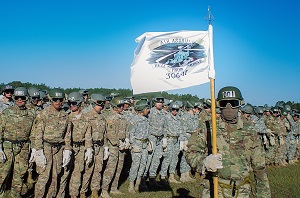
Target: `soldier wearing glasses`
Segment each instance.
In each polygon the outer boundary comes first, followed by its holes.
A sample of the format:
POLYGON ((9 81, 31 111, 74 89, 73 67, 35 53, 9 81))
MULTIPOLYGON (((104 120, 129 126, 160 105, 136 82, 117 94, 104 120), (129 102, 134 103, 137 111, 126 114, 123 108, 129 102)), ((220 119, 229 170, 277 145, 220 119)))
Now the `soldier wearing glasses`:
MULTIPOLYGON (((209 172, 215 172, 219 177, 218 197, 249 197, 251 191, 251 187, 255 189, 255 197, 271 197, 268 179, 265 164, 265 154, 261 139, 252 125, 243 122, 238 108, 243 104, 243 98, 239 89, 231 86, 223 87, 223 88, 218 92, 217 105, 221 110, 221 114, 220 119, 218 119, 216 131, 217 137, 218 154, 213 155, 207 152, 209 151, 207 140, 206 133, 197 132, 193 134, 188 143, 188 150, 186 153, 186 160, 197 172, 201 172, 204 176, 209 172), (252 186, 250 174, 253 169, 255 182, 255 186, 252 186)), ((204 187, 202 194, 202 198, 211 197, 209 181, 205 179, 202 183, 204 187)))
POLYGON ((70 172, 69 165, 71 158, 72 151, 71 140, 70 125, 68 115, 66 112, 61 109, 65 96, 63 90, 55 88, 49 91, 49 96, 52 104, 38 114, 34 122, 33 133, 35 134, 34 147, 32 154, 32 158, 34 158, 37 166, 37 173, 39 174, 35 189, 34 195, 38 198, 43 197, 64 197, 67 183, 68 176, 70 172))
POLYGON ((34 110, 26 108, 26 103, 28 99, 28 92, 27 88, 23 87, 19 87, 14 90, 14 100, 16 105, 6 109, 2 113, 0 119, 0 171, 1 169, 0 178, 0 188, 1 192, 5 191, 6 185, 10 183, 11 189, 10 193, 12 197, 20 197, 27 192, 27 188, 24 183, 25 179, 24 177, 28 169, 28 165, 30 148, 30 143, 29 139, 33 123, 35 116, 34 110), (12 173, 12 181, 9 180, 12 173))
POLYGON ((2 98, 0 100, 0 113, 5 109, 10 107, 14 105, 13 95, 14 91, 14 87, 12 85, 6 84, 7 85, 3 85, 1 89, 2 94, 2 98))

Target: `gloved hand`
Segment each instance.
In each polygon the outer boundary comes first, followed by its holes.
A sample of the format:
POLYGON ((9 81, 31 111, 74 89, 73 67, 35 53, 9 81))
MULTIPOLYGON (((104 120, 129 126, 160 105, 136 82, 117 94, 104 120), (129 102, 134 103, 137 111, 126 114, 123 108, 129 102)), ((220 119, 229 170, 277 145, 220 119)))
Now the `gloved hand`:
POLYGON ((275 140, 275 136, 273 135, 274 136, 270 136, 270 145, 273 146, 276 144, 275 140))
POLYGON ((203 164, 205 167, 207 171, 215 172, 218 170, 216 169, 221 169, 223 168, 222 159, 222 154, 218 153, 215 155, 211 154, 205 158, 203 164))
POLYGON ((128 138, 125 138, 125 149, 129 149, 130 147, 130 142, 128 138))
POLYGON ((119 141, 119 150, 124 150, 125 148, 125 142, 124 142, 120 140, 119 141))
POLYGON ((134 146, 133 144, 131 150, 135 153, 139 153, 140 151, 139 147, 138 146, 134 144, 134 146))
POLYGON ((0 161, 1 163, 5 163, 6 159, 6 156, 2 148, 2 144, 0 144, 0 161))
POLYGON ((85 158, 84 158, 86 162, 86 164, 90 164, 92 162, 93 158, 93 149, 91 148, 87 148, 86 152, 85 153, 85 158))
POLYGON ((104 148, 104 155, 103 159, 106 160, 108 159, 110 152, 109 154, 109 149, 106 145, 104 148))
POLYGON ((34 148, 31 149, 31 153, 30 157, 29 162, 32 163, 36 161, 36 149, 34 148))
POLYGON ((70 150, 64 150, 63 153, 63 163, 62 167, 66 167, 69 163, 71 159, 71 157, 72 151, 70 150))
POLYGON ((165 148, 167 147, 167 138, 162 138, 162 147, 165 148))
POLYGON ((182 151, 184 147, 184 141, 181 141, 179 142, 180 146, 179 147, 180 151, 182 151))
POLYGON ((185 142, 184 140, 184 145, 183 150, 186 151, 188 150, 187 143, 188 145, 188 140, 186 140, 185 142))
POLYGON ((147 148, 148 152, 152 152, 153 150, 153 142, 149 141, 148 142, 148 147, 147 148))
POLYGON ((36 153, 35 158, 35 162, 37 166, 42 168, 44 169, 47 163, 47 161, 43 151, 43 149, 39 149, 41 150, 37 150, 36 153))

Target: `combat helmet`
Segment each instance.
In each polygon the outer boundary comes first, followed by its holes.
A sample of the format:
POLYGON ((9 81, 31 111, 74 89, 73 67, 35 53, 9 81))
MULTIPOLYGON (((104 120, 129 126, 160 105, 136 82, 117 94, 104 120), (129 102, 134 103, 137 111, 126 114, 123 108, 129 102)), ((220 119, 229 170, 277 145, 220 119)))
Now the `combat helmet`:
POLYGON ((142 100, 140 100, 136 102, 134 108, 136 111, 142 111, 147 108, 149 108, 149 104, 148 101, 142 100))
POLYGON ((64 97, 65 99, 65 94, 63 90, 59 88, 54 88, 50 90, 48 94, 50 100, 59 99, 61 99, 63 102, 64 97))
POLYGON ((28 89, 25 87, 18 87, 14 90, 14 94, 13 98, 14 100, 18 100, 20 97, 22 100, 23 101, 27 101, 28 99, 28 89))
POLYGON ((258 114, 263 114, 264 112, 264 107, 260 106, 257 106, 255 109, 255 113, 258 114))
POLYGON ((78 92, 71 92, 68 96, 68 102, 71 106, 71 104, 73 105, 80 106, 84 100, 83 95, 78 92))
POLYGON ((38 99, 40 99, 40 93, 39 89, 38 89, 35 87, 31 87, 28 89, 28 93, 31 100, 38 99))
POLYGON ((111 101, 111 105, 114 107, 121 106, 119 105, 123 105, 127 102, 125 100, 120 97, 116 97, 111 101))
POLYGON ((89 97, 91 97, 90 100, 92 105, 94 106, 98 105, 100 106, 104 106, 106 100, 104 96, 102 94, 94 93, 89 97))
POLYGON ((4 84, 1 88, 1 93, 6 92, 4 91, 9 91, 10 90, 13 95, 14 91, 14 87, 12 85, 8 84, 4 84))
POLYGON ((290 113, 291 109, 292 108, 288 105, 284 105, 283 109, 281 110, 281 114, 284 116, 286 116, 290 113))
POLYGON ((239 89, 235 87, 231 86, 228 86, 221 88, 218 93, 217 102, 217 107, 221 108, 225 108, 228 103, 230 104, 232 108, 237 108, 243 105, 244 103, 244 101, 241 93, 239 89))
POLYGON ((253 106, 251 104, 248 104, 244 105, 241 109, 242 112, 248 114, 253 114, 253 106))

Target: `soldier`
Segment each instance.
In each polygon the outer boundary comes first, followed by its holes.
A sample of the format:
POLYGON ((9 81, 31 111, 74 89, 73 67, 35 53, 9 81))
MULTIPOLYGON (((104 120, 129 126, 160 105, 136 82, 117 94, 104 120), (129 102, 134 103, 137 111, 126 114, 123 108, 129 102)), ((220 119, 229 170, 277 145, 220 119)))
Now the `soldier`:
POLYGON ((146 167, 147 162, 148 152, 152 152, 152 147, 151 142, 148 141, 149 133, 149 122, 147 116, 149 113, 149 105, 147 101, 141 100, 136 102, 135 106, 135 110, 139 113, 133 116, 131 121, 132 125, 130 132, 130 143, 132 148, 131 151, 132 162, 130 170, 129 175, 130 184, 128 189, 130 193, 135 193, 135 191, 143 190, 147 190, 147 187, 145 183, 141 183, 141 180, 146 167), (135 179, 136 180, 135 187, 134 185, 135 179))
POLYGON ((103 167, 104 156, 106 160, 109 154, 108 149, 104 149, 104 145, 106 140, 106 119, 102 113, 102 109, 104 108, 105 99, 103 95, 96 93, 91 94, 90 104, 92 108, 89 112, 85 113, 85 117, 88 118, 91 125, 92 131, 92 137, 94 153, 92 163, 85 167, 83 178, 81 192, 81 196, 88 191, 88 187, 89 183, 92 193, 92 198, 98 198, 98 191, 100 190, 101 174, 103 167))
POLYGON ((281 114, 277 119, 279 130, 279 145, 276 156, 278 157, 281 164, 281 165, 285 166, 289 163, 286 162, 287 157, 286 152, 287 144, 286 139, 288 132, 290 129, 290 125, 286 117, 288 113, 288 111, 284 108, 280 110, 281 114))
POLYGON ((14 92, 14 87, 12 85, 8 84, 2 86, 1 91, 3 96, 4 97, 0 99, 0 113, 5 109, 10 107, 14 105, 14 101, 12 97, 14 92))
POLYGON ((61 89, 55 88, 49 91, 49 95, 51 102, 51 106, 46 107, 40 114, 38 114, 34 122, 33 133, 35 134, 34 147, 36 150, 35 160, 37 167, 37 173, 39 174, 35 189, 34 195, 38 198, 46 196, 49 197, 64 197, 66 188, 67 180, 70 172, 69 166, 68 166, 71 160, 72 149, 71 144, 71 138, 70 125, 68 116, 61 108, 64 98, 64 91, 61 89))
POLYGON ((248 104, 244 105, 241 109, 241 111, 243 116, 241 117, 244 123, 248 123, 249 124, 254 125, 254 123, 251 117, 249 116, 251 115, 254 113, 253 106, 251 104, 248 104))
POLYGON ((195 182, 196 180, 190 177, 190 171, 191 169, 185 158, 185 153, 187 149, 187 145, 188 141, 191 136, 191 134, 197 130, 198 126, 198 117, 194 111, 193 110, 194 105, 191 101, 187 101, 186 105, 186 109, 187 111, 182 112, 182 114, 181 119, 183 128, 185 135, 185 140, 180 142, 180 149, 182 153, 180 163, 180 171, 181 175, 180 180, 182 182, 195 182))
POLYGON ((38 103, 40 100, 40 93, 38 89, 34 87, 32 87, 28 89, 29 97, 30 101, 30 105, 29 103, 28 106, 29 108, 33 108, 34 110, 39 111, 41 110, 38 105, 38 103))
POLYGON ((169 170, 169 183, 181 183, 175 179, 175 172, 178 161, 178 157, 180 150, 179 146, 179 142, 184 141, 186 137, 184 133, 183 132, 182 124, 179 116, 178 115, 180 108, 179 104, 175 102, 174 102, 170 104, 170 113, 166 116, 165 123, 165 130, 164 137, 166 140, 167 145, 164 149, 164 156, 160 172, 161 178, 163 184, 166 185, 166 178, 168 170, 169 170))
POLYGON ((113 112, 106 117, 107 123, 107 145, 110 153, 107 161, 106 168, 103 174, 102 191, 101 196, 104 198, 109 198, 110 196, 108 193, 109 186, 111 183, 111 194, 124 194, 118 190, 118 183, 121 172, 123 167, 125 154, 124 150, 126 146, 126 137, 128 137, 128 124, 127 120, 123 117, 122 113, 124 104, 124 101, 120 98, 113 98, 115 99, 111 102, 113 106, 117 106, 116 107, 113 112))
POLYGON ((81 107, 82 105, 82 109, 87 108, 85 107, 89 106, 89 100, 88 102, 89 98, 89 91, 85 89, 82 89, 78 91, 80 92, 78 93, 82 94, 82 95, 84 99, 84 102, 83 100, 81 107))
POLYGON ((11 188, 11 192, 10 193, 12 197, 20 197, 27 192, 27 187, 24 182, 25 178, 24 177, 28 169, 28 164, 30 149, 30 140, 29 140, 32 127, 35 116, 34 110, 26 108, 26 103, 28 100, 28 92, 27 88, 23 87, 19 87, 14 90, 14 100, 16 105, 5 109, 2 113, 0 120, 0 168, 1 172, 0 177, 0 190, 1 192, 5 191, 6 185, 10 184, 11 188), (12 181, 9 180, 11 173, 12 175, 12 181))
POLYGON ((291 128, 290 132, 288 134, 289 140, 290 138, 289 143, 290 143, 287 148, 288 159, 288 163, 291 164, 297 162, 296 152, 297 150, 297 136, 299 133, 300 125, 299 118, 299 114, 296 112, 292 112, 292 115, 290 114, 287 115, 287 118, 290 124, 291 128))
POLYGON ((71 198, 76 198, 79 194, 81 192, 80 196, 81 198, 85 197, 85 193, 88 186, 86 185, 82 185, 82 176, 86 166, 88 166, 92 163, 93 157, 92 141, 91 128, 89 121, 81 111, 81 105, 84 99, 82 95, 78 92, 73 92, 68 95, 68 101, 70 108, 71 112, 69 116, 71 127, 72 144, 74 155, 74 159, 73 168, 70 179, 69 189, 71 198), (79 188, 86 188, 82 190, 79 188))
POLYGON ((102 109, 102 113, 103 113, 105 117, 109 115, 113 110, 111 104, 111 100, 113 99, 112 96, 106 96, 105 99, 105 103, 103 111, 102 109))
POLYGON ((153 146, 153 151, 150 153, 148 153, 148 156, 146 168, 144 174, 144 178, 141 179, 144 180, 147 175, 147 174, 149 170, 149 183, 150 187, 157 188, 162 188, 162 186, 157 183, 156 180, 157 171, 160 164, 160 160, 163 154, 163 147, 165 148, 167 146, 166 139, 162 140, 164 136, 165 114, 165 113, 162 109, 163 101, 164 103, 164 99, 162 96, 158 96, 155 98, 153 98, 154 106, 150 110, 149 116, 148 116, 150 128, 149 129, 150 136, 149 137, 149 141, 151 141, 153 146))
MULTIPOLYGON (((243 123, 238 113, 240 107, 243 103, 243 98, 240 91, 236 87, 228 86, 223 88, 218 92, 217 105, 221 110, 221 117, 217 124, 217 131, 218 154, 214 155, 208 153, 208 150, 211 145, 207 140, 206 133, 194 133, 190 139, 188 145, 188 150, 186 154, 186 158, 188 162, 195 170, 207 175, 207 171, 212 172, 217 172, 219 180, 218 195, 220 197, 249 197, 251 191, 250 172, 252 167, 254 174, 254 178, 256 181, 256 197, 271 197, 270 189, 265 166, 265 154, 260 139, 253 126, 243 123)), ((210 197, 209 189, 210 189, 209 181, 205 179, 203 182, 204 188, 202 192, 202 198, 210 197)))

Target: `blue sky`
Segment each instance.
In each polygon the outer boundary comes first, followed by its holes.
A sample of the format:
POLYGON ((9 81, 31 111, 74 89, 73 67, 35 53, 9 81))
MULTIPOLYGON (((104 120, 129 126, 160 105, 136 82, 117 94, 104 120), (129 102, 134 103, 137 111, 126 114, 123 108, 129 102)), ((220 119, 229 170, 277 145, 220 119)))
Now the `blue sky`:
MULTIPOLYGON (((216 76, 215 83, 216 95, 218 90, 224 86, 231 85, 238 87, 242 91, 245 101, 255 105, 274 104, 279 100, 300 102, 299 90, 300 58, 300 22, 300 3, 293 0, 279 1, 201 0, 179 1, 175 0, 129 1, 37 1, 29 0, 27 1, 0 1, 0 58, 1 74, 0 81, 5 83, 17 80, 22 82, 43 83, 52 87, 70 88, 74 87, 89 88, 101 87, 108 88, 131 88, 130 81, 130 67, 136 46, 135 39, 145 32, 154 31, 199 30, 207 30, 208 22, 204 20, 209 5, 215 18, 213 23, 214 31, 214 49, 216 76)), ((189 88, 171 91, 173 93, 198 95, 200 97, 210 97, 209 84, 205 84, 189 88)))

